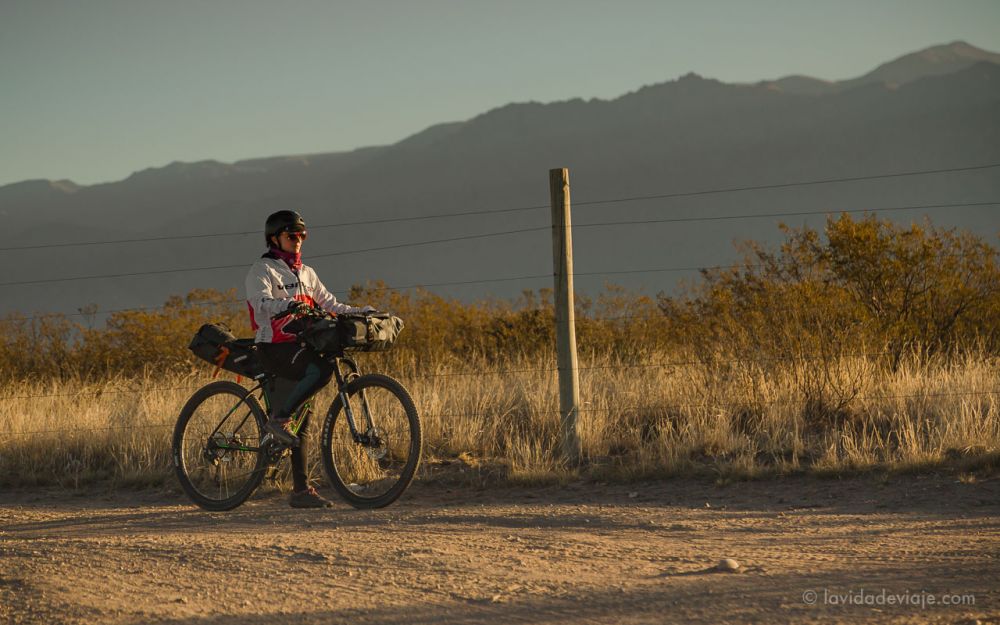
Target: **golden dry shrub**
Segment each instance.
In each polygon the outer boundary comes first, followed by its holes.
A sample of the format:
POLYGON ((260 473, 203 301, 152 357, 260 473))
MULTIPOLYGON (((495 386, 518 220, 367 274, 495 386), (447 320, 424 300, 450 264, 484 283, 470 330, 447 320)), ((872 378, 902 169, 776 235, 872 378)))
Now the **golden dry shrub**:
MULTIPOLYGON (((578 296, 576 308, 582 407, 579 427, 587 470, 591 475, 631 477, 711 471, 723 478, 807 469, 838 471, 878 466, 903 467, 997 456, 1000 445, 1000 396, 995 385, 1000 367, 1000 280, 994 247, 971 235, 924 224, 903 226, 869 217, 857 220, 845 215, 829 219, 824 230, 783 228, 784 240, 773 248, 754 242, 742 243, 743 261, 734 267, 707 270, 683 291, 650 297, 612 284, 592 296, 578 296)), ((77 483, 106 478, 149 484, 169 475, 169 431, 182 404, 213 372, 186 349, 193 334, 204 322, 224 322, 239 336, 250 336, 246 304, 235 291, 198 290, 153 309, 115 312, 101 326, 84 317, 11 315, 0 321, 0 473, 5 484, 77 483)), ((396 290, 376 282, 354 285, 346 300, 391 311, 407 323, 394 351, 358 356, 363 370, 386 372, 404 381, 417 403, 424 427, 426 471, 532 480, 568 475, 558 453, 559 423, 551 290, 526 291, 514 299, 465 302, 422 289, 396 290)), ((329 388, 317 400, 324 408, 333 397, 329 388)))

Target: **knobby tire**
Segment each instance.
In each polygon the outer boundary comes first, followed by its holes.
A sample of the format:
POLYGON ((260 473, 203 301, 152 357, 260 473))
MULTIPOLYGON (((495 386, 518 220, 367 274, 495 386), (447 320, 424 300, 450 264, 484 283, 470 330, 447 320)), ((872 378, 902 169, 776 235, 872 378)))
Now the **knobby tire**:
MULTIPOLYGON (((356 508, 371 509, 388 506, 401 496, 411 483, 419 466, 422 444, 421 424, 413 400, 403 385, 391 377, 380 374, 365 374, 347 383, 346 389, 358 429, 363 431, 366 426, 361 402, 362 391, 374 392, 380 390, 388 393, 383 400, 386 411, 391 411, 401 424, 404 420, 406 425, 386 435, 399 439, 405 433, 408 439, 397 451, 406 456, 397 463, 401 465, 398 476, 393 475, 380 480, 372 480, 373 485, 379 482, 393 482, 383 490, 381 485, 376 487, 381 492, 363 493, 358 483, 351 479, 350 456, 357 458, 353 462, 368 462, 373 468, 376 464, 389 463, 385 459, 375 460, 365 456, 370 450, 359 444, 348 440, 349 431, 341 395, 337 396, 331 405, 323 425, 321 440, 323 464, 329 482, 345 501, 356 508)), ((379 417, 385 415, 373 415, 376 421, 375 426, 380 428, 379 417)), ((394 441, 390 441, 387 446, 391 446, 394 441)), ((391 448, 387 455, 392 456, 391 448)), ((380 407, 374 406, 373 411, 380 407)))
MULTIPOLYGON (((206 436, 204 432, 188 432, 191 419, 198 413, 198 409, 214 398, 219 398, 228 394, 232 405, 244 404, 233 412, 239 421, 249 410, 249 417, 244 423, 247 432, 256 433, 256 440, 252 443, 259 448, 266 416, 256 397, 252 396, 244 386, 228 381, 219 381, 207 385, 195 392, 182 409, 175 428, 172 441, 172 457, 177 477, 186 494, 199 506, 210 511, 225 511, 234 509, 246 501, 258 487, 264 478, 267 467, 264 453, 260 451, 240 451, 239 454, 252 454, 252 468, 235 474, 241 481, 232 491, 219 485, 220 492, 218 497, 212 497, 202 491, 192 478, 192 472, 198 469, 210 472, 211 462, 204 458, 204 448, 198 445, 208 445, 209 439, 195 440, 206 436), (188 443, 201 452, 193 457, 185 457, 185 433, 193 437, 188 443)), ((218 472, 226 469, 217 469, 228 452, 222 451, 214 465, 218 472)), ((208 419, 210 425, 215 428, 226 414, 220 414, 216 420, 208 419)), ((245 458, 250 462, 250 456, 235 456, 245 458)), ((219 432, 226 433, 224 426, 219 432)))

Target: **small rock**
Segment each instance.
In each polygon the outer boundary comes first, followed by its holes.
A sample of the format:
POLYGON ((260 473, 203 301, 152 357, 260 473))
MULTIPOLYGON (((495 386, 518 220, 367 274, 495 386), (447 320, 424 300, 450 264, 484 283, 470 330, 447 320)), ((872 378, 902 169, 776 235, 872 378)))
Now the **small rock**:
POLYGON ((735 572, 740 569, 740 565, 735 559, 729 558, 723 558, 719 563, 716 568, 720 571, 729 572, 735 572))
POLYGON ((289 556, 293 559, 311 562, 325 562, 330 559, 324 554, 312 552, 297 552, 289 556))
POLYGON ((188 602, 187 598, 182 596, 183 597, 178 597, 174 602, 186 604, 188 602))

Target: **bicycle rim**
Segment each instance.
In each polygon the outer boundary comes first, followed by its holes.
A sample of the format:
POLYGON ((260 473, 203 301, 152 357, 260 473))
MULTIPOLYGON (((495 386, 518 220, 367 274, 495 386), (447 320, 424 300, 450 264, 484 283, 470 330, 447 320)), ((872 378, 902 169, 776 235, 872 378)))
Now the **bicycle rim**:
POLYGON ((231 382, 219 382, 207 386, 196 393, 182 411, 174 436, 174 460, 181 485, 195 503, 209 510, 228 510, 242 504, 262 482, 265 465, 263 455, 259 451, 263 413, 254 397, 247 397, 246 388, 231 382))
POLYGON ((418 415, 410 396, 400 383, 386 376, 371 374, 360 377, 347 385, 347 393, 360 440, 351 431, 340 396, 335 400, 324 424, 322 439, 323 464, 330 482, 347 502, 358 508, 377 508, 389 505, 403 493, 413 479, 420 459, 421 433, 418 415))

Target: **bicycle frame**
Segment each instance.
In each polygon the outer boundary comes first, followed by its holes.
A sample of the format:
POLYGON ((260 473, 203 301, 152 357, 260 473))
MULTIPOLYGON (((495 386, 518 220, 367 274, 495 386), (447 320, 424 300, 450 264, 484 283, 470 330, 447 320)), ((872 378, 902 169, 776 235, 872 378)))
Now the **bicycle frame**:
MULTIPOLYGON (((359 444, 371 444, 370 432, 374 431, 374 424, 365 394, 361 392, 362 411, 367 426, 364 433, 359 432, 346 388, 351 379, 360 374, 358 367, 352 359, 344 357, 336 357, 331 359, 338 388, 338 394, 341 400, 353 439, 359 444), (342 362, 350 370, 346 376, 341 370, 342 362)), ((291 430, 296 436, 304 425, 313 408, 311 396, 298 409, 292 417, 291 430)), ((248 391, 247 396, 259 397, 267 413, 272 413, 271 397, 266 388, 267 377, 248 391)), ((208 437, 210 442, 226 421, 246 400, 239 400, 227 413, 208 437)), ((216 448, 255 452, 260 448, 243 445, 216 444, 216 448)), ((233 431, 240 431, 253 412, 249 410, 233 431)))

